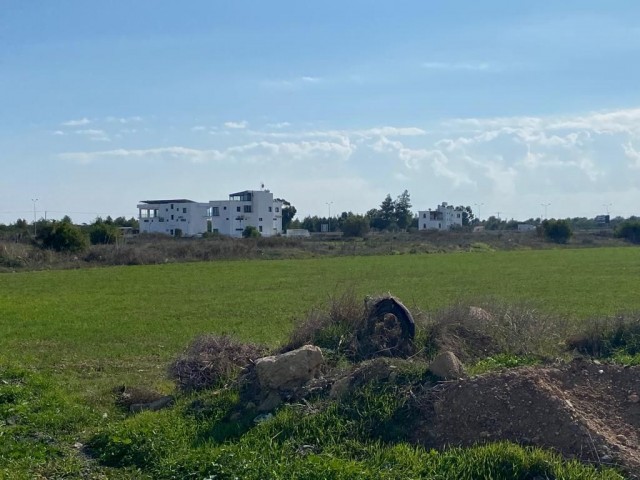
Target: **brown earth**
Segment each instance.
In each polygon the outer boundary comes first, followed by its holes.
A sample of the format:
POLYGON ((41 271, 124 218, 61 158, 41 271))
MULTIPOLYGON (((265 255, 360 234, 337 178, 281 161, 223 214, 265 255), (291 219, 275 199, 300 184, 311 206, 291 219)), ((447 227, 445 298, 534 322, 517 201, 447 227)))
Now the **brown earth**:
POLYGON ((589 360, 578 359, 568 364, 550 367, 528 367, 451 382, 445 382, 424 390, 416 400, 420 419, 412 440, 429 448, 443 448, 449 446, 468 446, 479 443, 505 440, 522 444, 554 449, 566 457, 599 464, 618 465, 633 478, 640 478, 640 367, 626 367, 600 364, 589 360))

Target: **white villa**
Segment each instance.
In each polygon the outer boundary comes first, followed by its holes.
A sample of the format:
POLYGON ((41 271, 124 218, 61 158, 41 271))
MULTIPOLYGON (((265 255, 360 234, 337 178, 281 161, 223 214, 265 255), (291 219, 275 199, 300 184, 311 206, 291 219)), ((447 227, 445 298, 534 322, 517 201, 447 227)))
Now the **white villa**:
POLYGON ((262 236, 269 236, 282 234, 282 202, 273 198, 273 194, 269 190, 253 191, 249 190, 230 194, 229 200, 209 201, 210 211, 211 231, 234 237, 240 237, 245 227, 252 226, 258 229, 262 236))
POLYGON ((218 233, 234 237, 241 237, 246 226, 253 226, 264 236, 278 235, 282 233, 282 201, 273 199, 273 195, 269 190, 253 191, 248 190, 242 192, 232 193, 227 200, 217 200, 201 203, 185 199, 163 200, 150 200, 142 201, 138 204, 140 229, 140 233, 161 233, 173 236, 196 236, 208 232, 218 233))
POLYGON ((462 227, 463 211, 444 202, 435 209, 437 210, 419 211, 418 214, 418 230, 449 230, 453 227, 462 227))

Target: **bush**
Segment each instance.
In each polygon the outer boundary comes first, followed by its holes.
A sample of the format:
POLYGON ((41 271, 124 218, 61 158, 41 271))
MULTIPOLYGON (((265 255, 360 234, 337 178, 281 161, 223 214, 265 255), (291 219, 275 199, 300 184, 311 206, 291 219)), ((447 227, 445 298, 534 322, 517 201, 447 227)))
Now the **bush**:
POLYGON ((111 244, 115 243, 121 234, 120 230, 114 225, 100 222, 102 223, 96 223, 93 225, 91 227, 89 235, 91 244, 95 245, 98 244, 111 244))
POLYGON ((570 337, 566 343, 569 348, 574 349, 583 354, 599 358, 627 359, 640 364, 640 311, 633 314, 621 315, 614 317, 593 319, 585 324, 586 326, 582 331, 570 337))
POLYGON ((561 244, 566 244, 573 234, 570 223, 565 220, 555 220, 546 220, 542 222, 542 232, 545 238, 550 241, 561 244))
POLYGON ((284 352, 296 349, 306 344, 311 344, 332 350, 351 350, 351 340, 357 329, 363 322, 365 315, 365 304, 357 298, 353 291, 347 291, 341 295, 330 299, 327 311, 316 309, 309 312, 307 317, 297 322, 286 344, 280 351, 284 352))
POLYGON ((253 226, 246 226, 242 233, 242 237, 245 238, 256 238, 261 237, 261 235, 257 228, 253 226))
POLYGON ((208 334, 195 338, 184 354, 179 357, 169 368, 169 376, 176 381, 180 389, 184 391, 194 391, 222 386, 229 381, 244 367, 252 361, 264 355, 266 351, 265 347, 254 344, 240 342, 229 336, 208 334))
POLYGON ((487 357, 498 358, 519 357, 531 361, 536 358, 543 359, 556 357, 562 351, 559 346, 568 333, 568 322, 563 318, 546 314, 537 309, 525 304, 514 305, 493 301, 484 301, 472 306, 466 303, 460 303, 438 311, 432 316, 426 331, 426 342, 428 354, 433 355, 443 351, 451 351, 465 363, 473 363, 485 360, 487 357))
POLYGON ((67 222, 49 222, 40 228, 37 239, 40 241, 43 248, 49 248, 61 252, 80 252, 84 250, 88 247, 88 243, 87 236, 81 231, 79 227, 73 225, 67 222))
POLYGON ((636 244, 640 243, 640 220, 628 220, 623 222, 615 228, 614 235, 617 238, 622 238, 632 243, 636 244))
POLYGON ((361 215, 349 215, 344 221, 341 227, 344 237, 364 237, 369 231, 369 223, 368 219, 361 215))

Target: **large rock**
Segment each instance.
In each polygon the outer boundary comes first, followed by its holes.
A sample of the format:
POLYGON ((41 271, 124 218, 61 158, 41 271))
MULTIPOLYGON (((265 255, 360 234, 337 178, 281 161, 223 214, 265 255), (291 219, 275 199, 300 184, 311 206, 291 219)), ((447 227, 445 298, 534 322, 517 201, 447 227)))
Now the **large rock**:
POLYGON ((447 351, 437 355, 430 365, 429 370, 438 377, 445 380, 451 380, 458 379, 465 376, 464 367, 460 360, 456 356, 455 354, 449 351, 447 351))
POLYGON ((320 368, 325 360, 319 347, 310 345, 306 345, 296 350, 278 355, 265 357, 258 359, 255 363, 257 376, 262 389, 279 390, 285 390, 294 389, 300 387, 320 374, 320 368))

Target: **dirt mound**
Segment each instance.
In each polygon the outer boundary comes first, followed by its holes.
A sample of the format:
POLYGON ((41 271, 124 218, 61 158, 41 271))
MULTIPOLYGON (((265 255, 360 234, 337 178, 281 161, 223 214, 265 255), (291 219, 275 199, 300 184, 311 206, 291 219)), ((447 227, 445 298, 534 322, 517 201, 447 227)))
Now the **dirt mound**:
POLYGON ((640 477, 640 368, 604 365, 585 360, 578 360, 556 367, 529 367, 452 382, 443 383, 427 390, 417 399, 420 421, 413 440, 430 448, 442 448, 446 446, 468 446, 478 443, 502 440, 553 449, 567 457, 589 462, 620 465, 635 478, 640 477))

